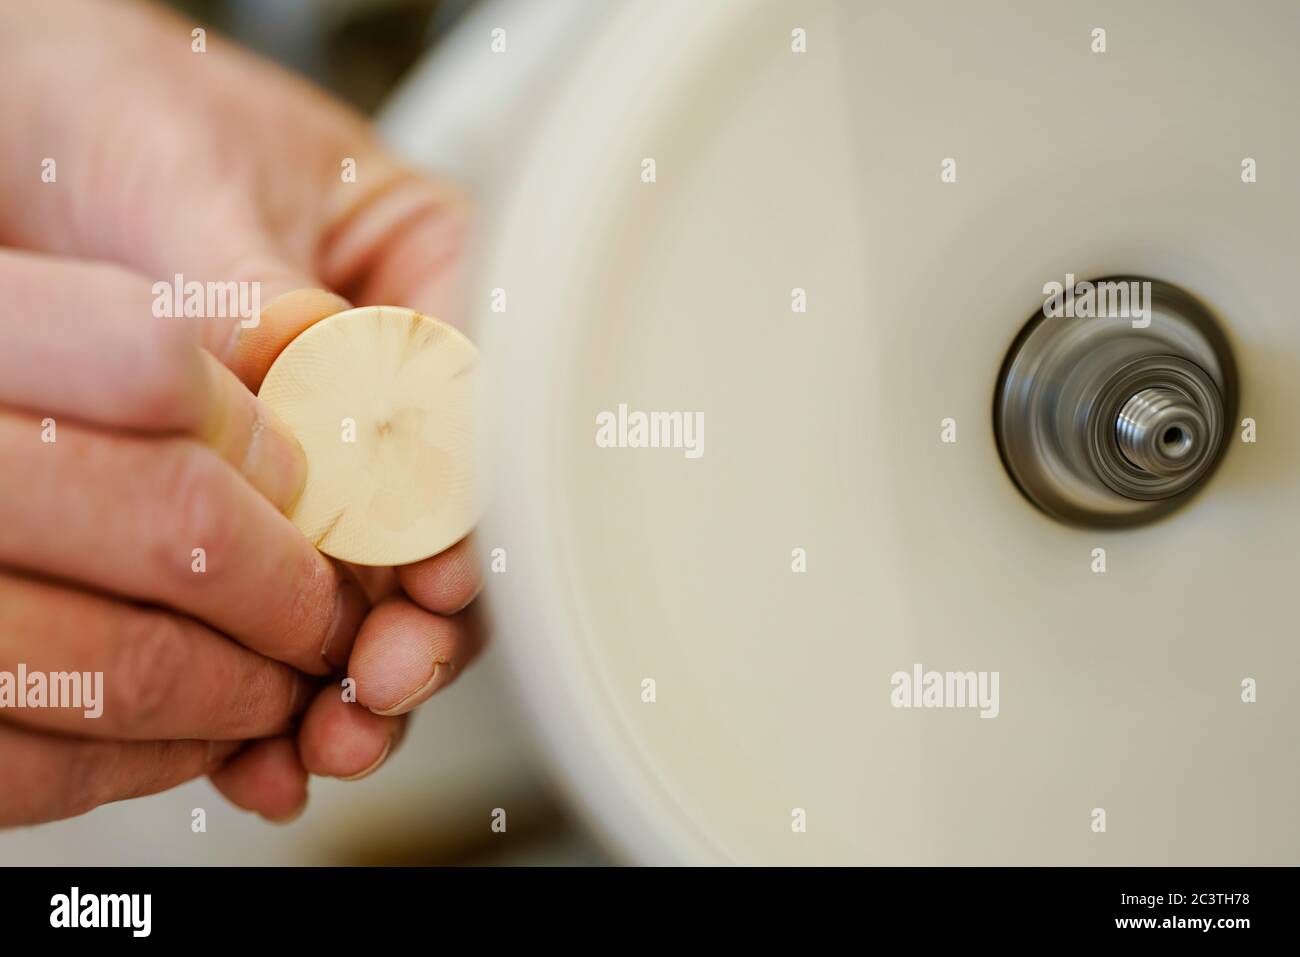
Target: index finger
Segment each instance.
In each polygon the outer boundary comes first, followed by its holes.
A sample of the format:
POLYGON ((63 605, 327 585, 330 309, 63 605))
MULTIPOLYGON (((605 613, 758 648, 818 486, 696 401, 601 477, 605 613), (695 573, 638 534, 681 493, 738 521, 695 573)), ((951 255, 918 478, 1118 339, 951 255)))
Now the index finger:
POLYGON ((193 319, 154 316, 149 285, 143 278, 116 267, 0 250, 0 286, 7 294, 0 312, 0 336, 7 345, 0 352, 0 402, 47 416, 70 416, 84 422, 131 431, 193 434, 217 451, 278 507, 285 510, 301 490, 307 465, 297 438, 230 372, 200 346, 193 319))

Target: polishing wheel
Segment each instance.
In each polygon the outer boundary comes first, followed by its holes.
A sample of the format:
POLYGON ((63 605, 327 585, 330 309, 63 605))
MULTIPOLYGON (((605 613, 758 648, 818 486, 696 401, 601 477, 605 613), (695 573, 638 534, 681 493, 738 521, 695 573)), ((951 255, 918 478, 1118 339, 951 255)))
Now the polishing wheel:
MULTIPOLYGON (((1299 329, 1291 288, 1300 254, 1300 126, 1295 120, 1300 12, 1293 3, 806 3, 598 4, 557 53, 527 129, 479 192, 489 201, 478 275, 493 501, 482 542, 505 557, 487 589, 516 692, 570 795, 623 856, 651 862, 958 864, 1283 864, 1299 857, 1300 647, 1293 604, 1300 538, 1299 329), (1082 308, 1097 284, 1122 282, 1136 296, 1121 309, 1082 308), (508 293, 508 311, 491 308, 493 289, 508 293)), ((495 15, 514 38, 528 32, 503 12, 495 15)))

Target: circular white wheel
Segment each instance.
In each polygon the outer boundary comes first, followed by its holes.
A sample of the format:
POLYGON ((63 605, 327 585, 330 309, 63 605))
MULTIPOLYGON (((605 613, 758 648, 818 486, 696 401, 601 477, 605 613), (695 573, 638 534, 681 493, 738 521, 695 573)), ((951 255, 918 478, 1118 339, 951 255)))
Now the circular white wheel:
POLYGON ((489 589, 521 694, 575 793, 622 848, 639 859, 763 863, 1227 864, 1295 862, 1299 851, 1300 650, 1293 612, 1300 516, 1295 409, 1300 407, 1300 329, 1291 288, 1300 254, 1300 126, 1295 121, 1300 13, 1292 4, 1134 4, 1097 13, 1083 4, 1026 4, 1013 17, 969 2, 797 5, 774 2, 629 4, 573 49, 565 78, 501 187, 480 279, 507 294, 505 312, 484 308, 478 332, 491 373, 497 485, 482 545, 505 558, 489 589), (993 429, 998 373, 1026 319, 1065 276, 1147 275, 1186 290, 1219 316, 1238 365, 1239 407, 1220 466, 1188 505, 1139 529, 1072 528, 1037 510, 1006 473, 993 429), (657 447, 633 447, 634 413, 681 413, 657 447))

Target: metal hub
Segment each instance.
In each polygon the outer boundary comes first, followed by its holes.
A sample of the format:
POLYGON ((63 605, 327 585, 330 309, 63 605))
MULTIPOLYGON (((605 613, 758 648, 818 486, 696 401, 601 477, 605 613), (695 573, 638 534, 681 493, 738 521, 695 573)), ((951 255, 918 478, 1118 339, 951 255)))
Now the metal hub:
POLYGON ((1114 527, 1138 524, 1160 516, 1183 503, 1210 474, 1225 447, 1228 424, 1234 420, 1236 403, 1235 371, 1226 340, 1209 310, 1186 292, 1165 283, 1133 277, 1107 277, 1092 284, 1138 284, 1150 313, 1092 318, 1049 317, 1039 310, 1024 328, 1004 363, 995 400, 995 425, 1000 452, 1011 476, 1030 500, 1056 518, 1078 524, 1114 527))

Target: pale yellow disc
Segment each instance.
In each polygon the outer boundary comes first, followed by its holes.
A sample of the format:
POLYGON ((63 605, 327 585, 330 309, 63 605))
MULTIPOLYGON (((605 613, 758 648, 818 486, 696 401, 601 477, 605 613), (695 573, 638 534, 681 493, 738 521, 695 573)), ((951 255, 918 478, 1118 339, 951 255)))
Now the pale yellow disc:
POLYGON ((305 490, 287 516, 323 553, 355 564, 385 566, 406 564, 437 554, 465 536, 479 519, 470 436, 478 352, 466 337, 445 323, 404 308, 381 306, 350 309, 313 325, 285 347, 270 369, 258 394, 296 435, 306 452, 309 468, 305 490))

